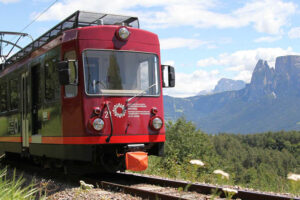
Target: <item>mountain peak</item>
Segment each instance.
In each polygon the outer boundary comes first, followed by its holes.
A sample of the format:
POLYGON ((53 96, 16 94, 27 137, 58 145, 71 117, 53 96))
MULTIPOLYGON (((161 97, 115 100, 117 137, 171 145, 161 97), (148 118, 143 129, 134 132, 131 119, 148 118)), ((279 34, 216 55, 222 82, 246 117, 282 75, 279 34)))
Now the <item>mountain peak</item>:
POLYGON ((250 101, 254 99, 257 99, 261 97, 261 96, 268 95, 272 94, 273 90, 273 85, 272 87, 275 72, 273 68, 270 68, 267 62, 268 61, 260 60, 257 63, 253 72, 250 84, 247 86, 246 90, 246 94, 248 97, 250 101))
POLYGON ((243 89, 245 86, 245 82, 240 80, 234 80, 226 78, 223 78, 219 80, 213 91, 213 93, 218 93, 226 91, 233 91, 243 89))
POLYGON ((271 69, 268 64, 267 61, 259 60, 255 67, 255 68, 252 75, 251 82, 250 84, 256 86, 265 87, 270 81, 271 83, 274 75, 274 69, 271 69))
MULTIPOLYGON (((255 67, 253 72, 252 79, 254 78, 255 80, 256 76, 254 75, 258 74, 269 73, 271 70, 268 64, 268 62, 260 59, 257 63, 255 67)), ((251 81, 252 83, 252 80, 251 81)))
MULTIPOLYGON (((184 115, 189 120, 191 120, 202 130, 209 133, 231 132, 236 133, 249 133, 284 130, 300 130, 300 125, 299 121, 300 117, 300 56, 281 56, 276 59, 275 69, 269 67, 267 61, 259 60, 256 65, 252 75, 251 83, 247 84, 245 88, 238 91, 233 91, 203 96, 191 97, 187 99, 173 98, 165 98, 165 115, 166 119, 173 119, 184 115)), ((225 78, 218 83, 227 82, 225 78)))

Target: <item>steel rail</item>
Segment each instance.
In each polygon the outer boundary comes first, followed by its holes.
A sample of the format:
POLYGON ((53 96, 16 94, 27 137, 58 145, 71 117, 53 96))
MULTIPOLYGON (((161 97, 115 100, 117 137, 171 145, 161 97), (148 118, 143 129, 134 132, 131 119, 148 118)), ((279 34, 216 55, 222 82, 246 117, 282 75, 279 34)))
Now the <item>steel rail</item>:
POLYGON ((120 191, 124 193, 129 194, 133 196, 138 196, 144 199, 155 199, 174 200, 188 200, 186 199, 181 197, 173 196, 166 194, 140 189, 135 188, 128 186, 105 181, 101 181, 100 184, 101 188, 105 189, 106 190, 115 190, 120 191))
MULTIPOLYGON (((188 192, 189 191, 193 191, 202 194, 211 194, 212 192, 220 194, 220 197, 226 197, 222 187, 219 187, 206 184, 197 184, 184 181, 171 180, 140 175, 129 174, 125 173, 117 173, 117 176, 121 176, 119 177, 122 178, 129 180, 133 180, 146 183, 151 184, 157 185, 165 187, 182 188, 186 188, 188 192)), ((237 189, 235 191, 239 192, 232 197, 234 199, 238 198, 244 200, 292 200, 290 199, 296 200, 300 200, 300 198, 298 197, 293 197, 281 195, 273 194, 262 193, 260 192, 237 189)))
MULTIPOLYGON (((101 176, 95 175, 94 174, 92 178, 88 178, 87 176, 82 177, 82 175, 78 176, 73 174, 65 176, 63 173, 59 173, 55 172, 55 174, 50 173, 39 167, 34 166, 26 162, 22 162, 22 166, 18 159, 16 159, 16 162, 7 162, 3 162, 5 163, 26 171, 30 173, 39 174, 40 176, 59 179, 66 182, 66 177, 71 178, 71 182, 78 184, 78 180, 85 180, 89 183, 96 185, 101 185, 105 189, 113 189, 120 190, 126 193, 142 197, 147 199, 164 199, 168 200, 179 199, 185 199, 183 198, 169 195, 135 188, 128 186, 131 184, 137 184, 142 183, 163 186, 161 187, 184 188, 188 192, 196 192, 200 194, 204 194, 208 195, 213 193, 220 194, 220 198, 226 198, 225 194, 222 189, 222 187, 205 184, 197 184, 185 181, 172 180, 161 178, 152 177, 139 174, 125 173, 122 172, 113 174, 101 174, 101 176), (126 184, 119 184, 120 182, 124 182, 124 179, 126 184), (60 176, 65 178, 57 178, 60 176)), ((273 194, 263 193, 261 192, 236 189, 239 192, 231 198, 235 199, 238 198, 244 200, 300 200, 300 197, 295 197, 273 194)))

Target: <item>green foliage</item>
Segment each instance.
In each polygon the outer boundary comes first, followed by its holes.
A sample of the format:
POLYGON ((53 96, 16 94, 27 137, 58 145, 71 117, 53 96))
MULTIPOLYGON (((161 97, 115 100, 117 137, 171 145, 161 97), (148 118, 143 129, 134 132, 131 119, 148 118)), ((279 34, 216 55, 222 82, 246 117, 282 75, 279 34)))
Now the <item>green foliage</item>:
MULTIPOLYGON (((12 200, 10 199, 18 200, 31 200, 36 199, 36 195, 38 191, 37 187, 36 189, 33 183, 27 186, 24 186, 24 184, 25 180, 21 177, 20 176, 17 180, 16 177, 15 170, 13 175, 12 180, 7 179, 6 174, 6 169, 0 171, 0 199, 3 200, 12 200)), ((41 200, 44 197, 40 197, 41 200)))
POLYGON ((214 149, 213 143, 210 136, 196 129, 194 125, 190 122, 187 122, 185 119, 181 118, 174 123, 172 122, 168 122, 167 127, 165 149, 165 156, 162 158, 150 157, 149 164, 150 167, 144 172, 153 174, 186 179, 195 181, 200 178, 206 181, 210 181, 213 178, 209 175, 213 170, 212 166, 216 165, 219 162, 217 158, 218 157, 214 149), (198 159, 206 162, 204 167, 189 164, 189 161, 193 159, 198 159), (213 157, 216 159, 209 159, 213 157))
POLYGON ((200 158, 204 159, 206 157, 210 157, 215 155, 213 150, 214 148, 212 143, 210 140, 208 135, 203 133, 199 130, 196 130, 195 126, 190 122, 185 122, 187 121, 182 118, 174 123, 170 122, 167 125, 166 141, 167 140, 165 148, 166 148, 166 156, 172 156, 176 155, 177 162, 181 164, 187 159, 200 158))
POLYGON ((291 189, 292 193, 297 193, 298 192, 299 194, 300 188, 300 181, 290 180, 289 181, 290 191, 291 189))
POLYGON ((271 190, 283 192, 289 190, 286 177, 289 172, 299 173, 300 167, 299 153, 300 132, 291 131, 291 132, 266 133, 262 134, 246 135, 236 135, 222 134, 212 137, 217 153, 223 158, 222 163, 232 175, 234 173, 234 184, 239 184, 260 189, 271 190))
POLYGON ((151 157, 149 167, 145 173, 149 173, 174 178, 179 178, 193 181, 240 185, 261 190, 281 192, 290 192, 297 193, 294 188, 287 179, 287 174, 291 172, 300 174, 300 132, 295 131, 283 132, 284 131, 273 133, 269 132, 260 134, 244 135, 227 134, 211 135, 206 134, 201 131, 196 129, 192 123, 181 118, 174 122, 169 122, 165 125, 167 126, 165 149, 165 155, 163 158, 151 157), (216 169, 221 169, 230 174, 229 180, 224 180, 220 181, 212 172, 216 169), (206 164, 202 167, 188 163, 193 159, 199 159, 206 164))

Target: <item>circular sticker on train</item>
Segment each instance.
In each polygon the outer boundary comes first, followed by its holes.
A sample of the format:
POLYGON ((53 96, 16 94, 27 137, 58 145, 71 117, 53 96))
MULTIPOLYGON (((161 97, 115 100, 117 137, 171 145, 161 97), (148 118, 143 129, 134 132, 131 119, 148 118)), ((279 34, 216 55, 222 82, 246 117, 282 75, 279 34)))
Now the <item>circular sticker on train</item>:
POLYGON ((116 117, 120 118, 124 117, 126 113, 125 108, 125 106, 123 104, 119 103, 117 104, 115 104, 113 108, 113 113, 116 117))

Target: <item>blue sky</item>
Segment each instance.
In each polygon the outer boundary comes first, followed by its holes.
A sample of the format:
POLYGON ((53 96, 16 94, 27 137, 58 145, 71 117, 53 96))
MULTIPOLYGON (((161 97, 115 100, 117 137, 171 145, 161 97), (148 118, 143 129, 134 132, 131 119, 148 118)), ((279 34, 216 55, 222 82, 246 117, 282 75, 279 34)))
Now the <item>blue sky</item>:
MULTIPOLYGON (((225 1, 217 0, 129 0, 58 0, 48 11, 39 17, 37 21, 24 30, 36 38, 63 19, 77 10, 130 15, 138 16, 142 28, 158 34, 161 46, 161 57, 162 63, 171 64, 176 68, 176 88, 164 90, 165 94, 181 97, 192 96, 203 90, 211 90, 222 77, 249 82, 256 63, 259 59, 267 60, 270 66, 274 67, 276 57, 291 54, 300 54, 300 14, 299 10, 300 2, 295 0, 229 0, 225 1)), ((0 0, 0 15, 1 19, 0 31, 20 31, 55 0, 0 0)), ((24 45, 31 40, 24 39, 20 44, 24 45)))

